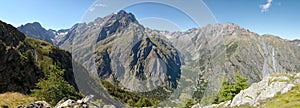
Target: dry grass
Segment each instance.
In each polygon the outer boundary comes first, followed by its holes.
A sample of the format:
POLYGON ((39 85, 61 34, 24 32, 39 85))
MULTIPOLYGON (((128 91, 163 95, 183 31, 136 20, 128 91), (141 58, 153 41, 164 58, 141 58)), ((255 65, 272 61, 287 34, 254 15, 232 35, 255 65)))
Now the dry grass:
POLYGON ((8 106, 8 107, 13 108, 17 108, 18 106, 31 103, 35 101, 35 98, 33 97, 28 96, 20 93, 16 93, 8 92, 6 93, 0 94, 0 108, 8 106))

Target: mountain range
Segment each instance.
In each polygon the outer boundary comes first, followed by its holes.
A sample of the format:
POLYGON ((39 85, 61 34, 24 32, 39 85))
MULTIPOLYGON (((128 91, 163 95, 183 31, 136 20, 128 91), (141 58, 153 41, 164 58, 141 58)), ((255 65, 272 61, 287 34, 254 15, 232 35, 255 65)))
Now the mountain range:
MULTIPOLYGON (((17 28, 27 36, 46 41, 60 48, 71 52, 73 60, 82 65, 91 76, 97 77, 110 82, 117 86, 136 92, 145 92, 153 90, 159 87, 163 87, 176 90, 170 98, 190 98, 194 88, 199 73, 203 73, 203 78, 209 82, 203 99, 209 103, 212 103, 211 96, 214 96, 221 87, 221 83, 222 78, 232 80, 236 72, 240 72, 242 76, 248 78, 249 83, 254 83, 273 73, 288 73, 300 71, 300 44, 299 40, 290 41, 273 35, 260 35, 237 25, 232 23, 209 25, 199 28, 194 28, 184 32, 172 32, 153 30, 145 27, 138 22, 133 14, 122 11, 115 14, 111 14, 103 18, 98 18, 91 22, 87 23, 78 23, 69 29, 57 30, 46 30, 37 22, 23 25, 17 28)), ((76 74, 74 79, 80 79, 81 75, 76 78, 76 74)), ((18 45, 15 41, 11 45, 18 45)), ((79 90, 83 88, 78 85, 79 90)))

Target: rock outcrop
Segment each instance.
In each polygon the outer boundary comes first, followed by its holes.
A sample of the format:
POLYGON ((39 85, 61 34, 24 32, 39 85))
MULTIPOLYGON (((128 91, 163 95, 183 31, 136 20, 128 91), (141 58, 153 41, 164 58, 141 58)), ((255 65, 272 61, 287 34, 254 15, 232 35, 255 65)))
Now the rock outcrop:
POLYGON ((253 83, 248 89, 243 90, 238 94, 234 97, 230 105, 230 107, 238 106, 247 104, 251 106, 259 106, 261 101, 271 98, 277 95, 283 94, 288 92, 296 85, 300 83, 300 75, 299 73, 297 74, 292 74, 272 75, 263 79, 263 80, 257 83, 253 83))
POLYGON ((281 95, 287 93, 293 89, 293 87, 294 87, 300 84, 300 73, 295 73, 293 74, 274 74, 264 78, 263 80, 257 83, 253 83, 250 87, 244 90, 240 91, 240 93, 235 96, 232 100, 220 103, 221 104, 215 104, 207 106, 202 106, 199 104, 194 105, 193 108, 216 108, 223 107, 221 108, 234 107, 241 107, 245 106, 258 107, 263 107, 264 105, 260 103, 265 102, 265 103, 269 102, 267 100, 274 98, 276 96, 281 95))
POLYGON ((51 108, 51 105, 44 101, 37 101, 33 103, 31 103, 28 105, 19 106, 18 108, 51 108))
POLYGON ((79 100, 71 100, 73 99, 64 98, 61 100, 53 107, 51 105, 44 101, 38 101, 31 103, 27 105, 23 105, 18 107, 19 108, 97 108, 101 106, 99 105, 95 105, 90 101, 93 99, 93 95, 89 95, 91 96, 87 96, 79 100))

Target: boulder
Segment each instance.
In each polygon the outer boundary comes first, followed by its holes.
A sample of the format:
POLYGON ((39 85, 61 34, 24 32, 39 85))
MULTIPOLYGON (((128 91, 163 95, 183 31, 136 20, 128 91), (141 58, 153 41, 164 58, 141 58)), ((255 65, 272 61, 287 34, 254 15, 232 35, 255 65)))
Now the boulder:
POLYGON ((44 101, 37 101, 28 105, 24 105, 17 108, 51 108, 51 105, 44 101))

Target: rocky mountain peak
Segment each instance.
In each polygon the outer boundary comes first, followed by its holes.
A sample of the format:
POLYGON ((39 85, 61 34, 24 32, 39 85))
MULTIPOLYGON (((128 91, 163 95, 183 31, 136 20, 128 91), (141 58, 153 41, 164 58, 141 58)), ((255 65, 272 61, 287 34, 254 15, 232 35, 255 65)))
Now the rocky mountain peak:
POLYGON ((223 26, 225 26, 235 28, 242 28, 240 26, 234 23, 228 22, 226 23, 224 23, 223 26))
POLYGON ((23 26, 30 26, 42 28, 42 25, 38 22, 34 22, 32 23, 28 23, 23 26))
POLYGON ((138 22, 135 17, 132 13, 128 13, 123 10, 122 10, 117 13, 118 14, 109 15, 110 18, 104 18, 106 21, 104 25, 102 30, 101 31, 97 40, 97 42, 102 40, 106 38, 108 36, 125 29, 126 28, 132 23, 134 23, 138 24, 138 22))
POLYGON ((24 25, 22 25, 19 27, 17 28, 23 30, 24 28, 28 29, 32 29, 40 31, 48 31, 46 29, 42 27, 42 25, 38 22, 34 22, 32 23, 28 23, 24 25))
POLYGON ((52 39, 56 38, 55 37, 55 33, 54 35, 53 30, 47 30, 44 28, 43 28, 41 24, 37 22, 32 22, 34 23, 28 23, 24 25, 20 25, 22 26, 18 27, 18 30, 22 32, 26 35, 34 38, 46 41, 50 43, 53 43, 52 39))
POLYGON ((118 20, 121 20, 127 22, 137 22, 137 21, 135 17, 132 13, 127 13, 126 11, 122 10, 121 10, 114 16, 117 17, 118 20))

